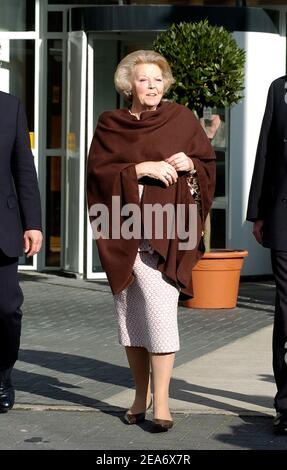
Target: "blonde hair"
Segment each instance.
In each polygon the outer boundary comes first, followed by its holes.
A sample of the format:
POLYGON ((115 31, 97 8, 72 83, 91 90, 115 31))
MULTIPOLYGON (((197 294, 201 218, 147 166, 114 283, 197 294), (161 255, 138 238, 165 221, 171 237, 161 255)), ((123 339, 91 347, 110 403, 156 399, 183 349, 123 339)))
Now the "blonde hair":
POLYGON ((160 68, 163 76, 164 94, 168 91, 171 85, 175 82, 169 65, 166 59, 160 54, 151 50, 138 50, 126 55, 120 62, 117 67, 114 77, 115 88, 127 101, 132 101, 132 76, 136 65, 141 64, 155 64, 160 68))

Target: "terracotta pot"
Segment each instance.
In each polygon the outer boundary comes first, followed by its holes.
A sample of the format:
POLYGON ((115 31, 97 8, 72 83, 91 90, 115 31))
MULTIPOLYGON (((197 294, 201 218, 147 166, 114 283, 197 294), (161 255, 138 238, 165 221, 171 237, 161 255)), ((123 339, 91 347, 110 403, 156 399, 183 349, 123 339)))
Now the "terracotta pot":
POLYGON ((210 309, 229 308, 233 308, 236 306, 240 279, 240 272, 244 261, 244 257, 248 256, 248 252, 244 250, 214 250, 205 254, 198 262, 193 269, 192 275, 194 294, 194 298, 183 302, 184 306, 190 308, 206 308, 210 309))

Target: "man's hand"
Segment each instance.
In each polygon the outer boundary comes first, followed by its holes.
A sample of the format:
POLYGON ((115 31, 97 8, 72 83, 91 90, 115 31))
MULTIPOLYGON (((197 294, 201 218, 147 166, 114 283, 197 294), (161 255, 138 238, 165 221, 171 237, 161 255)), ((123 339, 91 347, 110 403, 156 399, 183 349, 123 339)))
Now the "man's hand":
POLYGON ((256 220, 253 224, 253 232, 252 232, 256 240, 259 244, 262 244, 263 227, 264 221, 262 220, 256 220))
POLYGON ((38 253, 40 250, 42 245, 43 235, 42 237, 42 232, 38 230, 26 230, 24 233, 24 238, 23 236, 24 244, 24 251, 27 257, 33 256, 33 255, 38 253))

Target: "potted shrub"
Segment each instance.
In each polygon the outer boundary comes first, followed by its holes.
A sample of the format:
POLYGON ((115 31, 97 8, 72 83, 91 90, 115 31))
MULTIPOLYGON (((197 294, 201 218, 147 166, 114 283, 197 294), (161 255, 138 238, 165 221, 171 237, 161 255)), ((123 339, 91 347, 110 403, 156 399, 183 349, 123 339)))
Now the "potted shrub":
MULTIPOLYGON (((170 90, 167 98, 188 107, 195 112, 210 139, 215 136, 220 124, 220 120, 216 110, 220 108, 227 108, 243 99, 245 51, 238 47, 231 33, 221 26, 214 26, 209 24, 208 20, 204 20, 197 23, 185 22, 174 24, 167 30, 159 34, 153 43, 153 49, 165 56, 171 67, 175 79, 175 83, 170 90)), ((194 294, 194 298, 183 302, 184 306, 195 308, 232 308, 236 306, 240 276, 240 272, 244 258, 248 253, 244 250, 209 250, 210 240, 210 217, 205 221, 204 240, 206 251, 201 260, 195 265, 192 275, 194 294)))

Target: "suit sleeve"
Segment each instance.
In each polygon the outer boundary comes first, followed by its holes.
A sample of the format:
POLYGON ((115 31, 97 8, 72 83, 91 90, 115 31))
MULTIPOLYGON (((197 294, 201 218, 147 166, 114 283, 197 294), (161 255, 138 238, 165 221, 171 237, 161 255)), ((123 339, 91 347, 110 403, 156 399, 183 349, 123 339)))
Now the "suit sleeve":
POLYGON ((253 222, 260 219, 264 221, 269 191, 267 184, 267 169, 269 157, 269 144, 272 131, 272 125, 274 101, 273 94, 273 84, 271 84, 268 94, 266 106, 261 128, 257 149, 255 162, 252 179, 249 196, 247 214, 247 220, 253 222))
POLYGON ((16 135, 13 150, 11 165, 12 172, 17 195, 23 229, 24 231, 33 229, 37 230, 41 230, 41 204, 36 171, 34 163, 34 158, 30 146, 30 142, 26 116, 21 102, 19 100, 18 107, 16 125, 16 135))

